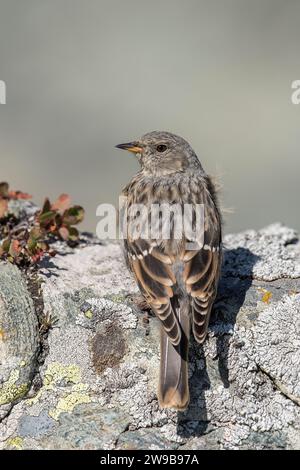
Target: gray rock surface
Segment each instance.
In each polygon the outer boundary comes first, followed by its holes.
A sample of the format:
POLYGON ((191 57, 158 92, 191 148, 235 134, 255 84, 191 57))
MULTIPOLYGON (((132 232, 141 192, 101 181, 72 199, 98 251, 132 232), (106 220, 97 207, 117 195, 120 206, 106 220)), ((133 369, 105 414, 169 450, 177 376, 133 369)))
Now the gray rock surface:
POLYGON ((37 364, 37 356, 39 347, 38 328, 38 322, 31 297, 28 291, 24 277, 16 267, 10 264, 0 263, 0 419, 8 413, 15 402, 21 398, 28 392, 37 364))
POLYGON ((116 244, 102 245, 94 243, 85 243, 75 249, 60 247, 60 254, 40 266, 39 275, 42 280, 42 297, 44 313, 56 320, 43 347, 45 360, 41 361, 26 399, 16 401, 0 424, 0 447, 7 449, 227 449, 300 449, 300 245, 296 232, 279 224, 275 224, 257 232, 253 230, 225 237, 225 257, 219 292, 210 326, 208 339, 202 348, 192 341, 190 352, 190 376, 191 402, 188 410, 182 413, 159 409, 156 395, 159 361, 159 323, 151 316, 149 324, 145 323, 143 314, 132 300, 138 292, 135 284, 124 265, 120 247, 116 244))

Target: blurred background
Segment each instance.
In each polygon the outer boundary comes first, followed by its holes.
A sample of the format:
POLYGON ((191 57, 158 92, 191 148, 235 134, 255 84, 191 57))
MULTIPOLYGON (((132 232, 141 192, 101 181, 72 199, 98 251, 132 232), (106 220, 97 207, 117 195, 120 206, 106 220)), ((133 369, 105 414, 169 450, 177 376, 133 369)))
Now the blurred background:
POLYGON ((62 192, 70 193, 74 202, 83 205, 87 212, 83 228, 94 231, 97 223, 96 206, 103 202, 117 203, 121 189, 138 169, 137 161, 129 153, 118 151, 113 145, 131 140, 151 130, 168 130, 183 136, 191 143, 208 173, 218 176, 221 180, 223 205, 234 210, 225 216, 225 232, 261 227, 278 220, 299 229, 300 107, 291 103, 291 82, 300 78, 300 2, 296 0, 125 0, 0 0, 0 79, 7 83, 7 105, 0 105, 0 180, 9 182, 13 188, 30 192, 39 204, 47 194, 53 199, 62 192))

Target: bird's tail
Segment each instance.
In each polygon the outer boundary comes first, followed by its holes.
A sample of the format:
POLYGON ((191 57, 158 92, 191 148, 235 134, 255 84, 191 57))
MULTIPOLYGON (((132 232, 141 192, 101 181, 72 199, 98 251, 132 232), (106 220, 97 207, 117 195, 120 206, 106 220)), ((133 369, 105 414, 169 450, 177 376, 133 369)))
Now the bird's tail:
POLYGON ((180 410, 186 409, 189 403, 188 368, 188 349, 190 329, 189 312, 189 305, 184 303, 178 310, 178 319, 181 326, 182 333, 180 342, 178 346, 174 346, 171 342, 163 328, 161 328, 161 342, 160 377, 158 395, 159 403, 162 408, 172 408, 180 410))

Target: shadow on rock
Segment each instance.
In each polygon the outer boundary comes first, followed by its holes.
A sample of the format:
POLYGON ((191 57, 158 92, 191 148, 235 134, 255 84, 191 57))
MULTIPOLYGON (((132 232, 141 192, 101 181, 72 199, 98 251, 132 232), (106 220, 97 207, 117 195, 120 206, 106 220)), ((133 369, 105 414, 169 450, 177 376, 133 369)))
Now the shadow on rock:
POLYGON ((252 285, 253 277, 253 267, 260 258, 248 249, 239 246, 238 248, 224 251, 224 259, 221 277, 218 290, 218 295, 215 303, 211 320, 211 326, 217 338, 217 349, 219 373, 225 388, 229 388, 228 359, 229 343, 236 320, 237 315, 244 304, 247 292, 252 285), (242 276, 236 274, 238 269, 244 274, 242 276))
POLYGON ((43 275, 48 278, 53 277, 59 277, 59 273, 56 271, 68 271, 68 269, 57 266, 52 260, 52 258, 45 257, 40 261, 38 265, 39 269, 42 269, 47 271, 43 271, 43 275))
POLYGON ((191 376, 189 381, 190 391, 190 403, 188 409, 183 412, 178 412, 177 432, 181 437, 188 438, 194 436, 200 436, 205 434, 209 423, 206 406, 205 393, 210 387, 210 380, 207 371, 207 366, 203 346, 197 343, 192 336, 190 342, 189 360, 191 376))
MULTIPOLYGON (((224 250, 224 258, 221 277, 218 290, 218 295, 213 310, 210 323, 210 329, 216 338, 216 345, 219 376, 225 388, 229 388, 228 356, 231 337, 239 310, 244 304, 247 292, 252 285, 253 273, 253 268, 259 257, 255 255, 249 250, 243 247, 239 247, 235 249, 224 250), (243 275, 236 274, 242 270, 243 275)), ((208 432, 209 419, 206 406, 205 393, 211 386, 203 347, 191 339, 190 350, 190 368, 192 374, 190 380, 190 404, 188 409, 184 412, 178 412, 178 418, 177 431, 180 436, 187 438, 194 436, 202 436, 208 432)))

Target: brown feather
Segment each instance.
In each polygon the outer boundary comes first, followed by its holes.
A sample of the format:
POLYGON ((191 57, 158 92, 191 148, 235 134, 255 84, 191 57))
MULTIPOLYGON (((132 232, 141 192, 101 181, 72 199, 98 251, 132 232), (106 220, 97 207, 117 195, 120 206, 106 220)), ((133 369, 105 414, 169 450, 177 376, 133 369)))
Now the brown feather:
MULTIPOLYGON (((154 139, 168 139, 173 150, 170 154, 150 156, 148 161, 142 153, 142 169, 132 180, 123 191, 128 209, 134 204, 145 204, 150 212, 141 223, 151 220, 151 204, 169 203, 178 205, 182 207, 186 204, 191 204, 192 227, 195 227, 197 204, 203 204, 205 217, 203 227, 189 238, 183 229, 180 240, 175 237, 174 216, 171 220, 170 231, 171 239, 166 239, 149 235, 149 239, 127 237, 124 241, 124 246, 127 264, 134 274, 138 286, 146 301, 162 324, 161 343, 161 365, 159 395, 160 406, 184 409, 188 405, 189 397, 187 366, 189 332, 191 323, 195 338, 200 344, 205 340, 211 311, 216 295, 221 263, 221 220, 214 187, 210 179, 204 172, 194 153, 185 141, 168 133, 154 133, 154 139), (191 249, 191 243, 196 244, 197 249, 191 249)), ((160 214, 158 219, 153 224, 152 229, 161 229, 166 221, 160 214)), ((130 229, 136 222, 136 216, 131 215, 128 210, 128 234, 132 233, 130 229)), ((142 145, 147 146, 147 137, 142 145)), ((156 144, 151 148, 155 152, 156 144)))

